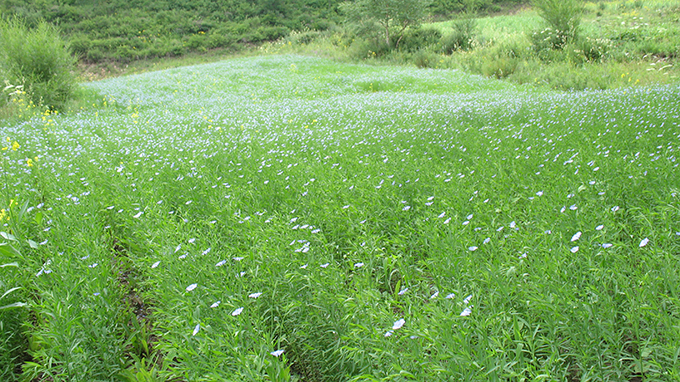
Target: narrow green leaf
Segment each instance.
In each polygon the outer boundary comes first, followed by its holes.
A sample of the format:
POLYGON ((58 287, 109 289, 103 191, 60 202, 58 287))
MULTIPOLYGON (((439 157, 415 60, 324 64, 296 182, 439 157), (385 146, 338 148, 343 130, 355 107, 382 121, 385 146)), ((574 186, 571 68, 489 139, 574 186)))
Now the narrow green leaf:
POLYGON ((15 287, 13 288, 12 288, 8 290, 1 296, 0 295, 0 299, 1 299, 8 295, 14 291, 19 290, 17 289, 22 289, 19 287, 15 287))
POLYGON ((4 310, 14 308, 18 308, 26 306, 28 304, 21 302, 17 302, 15 303, 0 307, 0 310, 4 310))

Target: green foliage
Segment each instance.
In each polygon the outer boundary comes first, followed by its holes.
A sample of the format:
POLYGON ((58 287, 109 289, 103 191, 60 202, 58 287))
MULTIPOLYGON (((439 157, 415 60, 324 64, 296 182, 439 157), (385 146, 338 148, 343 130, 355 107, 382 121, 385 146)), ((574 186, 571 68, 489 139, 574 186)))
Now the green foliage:
POLYGON ((442 37, 441 33, 438 29, 432 28, 421 27, 419 28, 413 28, 406 31, 400 44, 400 49, 405 51, 414 52, 422 50, 436 51, 442 37))
POLYGON ((428 2, 424 0, 355 0, 346 2, 341 4, 341 8, 346 17, 346 23, 357 24, 361 26, 358 30, 360 35, 364 37, 370 32, 379 33, 387 47, 398 47, 406 29, 410 27, 417 27, 421 22, 425 15, 425 10, 428 2))
MULTIPOLYGON (((26 339, 23 334, 22 326, 27 317, 26 305, 24 298, 26 297, 25 290, 19 286, 23 284, 18 261, 0 264, 0 378, 4 381, 15 381, 19 374, 19 364, 26 350, 26 339)), ((14 247, 16 240, 13 235, 0 231, 0 255, 3 261, 20 258, 20 254, 14 247)), ((7 220, 6 210, 2 209, 0 213, 0 223, 7 220)))
POLYGON ((499 10, 501 5, 512 5, 516 4, 527 3, 529 0, 432 0, 429 4, 430 13, 434 16, 449 18, 454 17, 459 13, 472 12, 479 12, 483 13, 491 11, 494 12, 499 10))
POLYGON ((576 39, 578 36, 581 18, 583 13, 583 0, 533 0, 534 7, 549 26, 549 28, 539 32, 535 39, 537 40, 544 39, 554 49, 561 49, 568 43, 576 39))
POLYGON ((62 107, 72 95, 76 87, 76 82, 73 72, 75 61, 68 47, 61 38, 58 30, 54 27, 45 22, 40 22, 34 29, 29 29, 25 23, 16 18, 0 20, 0 66, 7 77, 5 80, 14 85, 23 85, 23 89, 35 105, 42 105, 57 109, 62 107))
POLYGON ((137 1, 114 0, 105 2, 90 0, 68 2, 52 0, 1 0, 0 11, 7 15, 15 15, 25 20, 30 25, 36 25, 42 20, 58 25, 71 42, 74 51, 84 62, 93 63, 111 60, 127 62, 140 59, 182 55, 189 52, 204 52, 211 49, 234 48, 235 43, 246 45, 275 40, 287 35, 291 31, 308 29, 323 30, 340 21, 337 11, 338 0, 323 1, 309 0, 282 1, 278 0, 233 0, 228 2, 217 0, 190 1, 186 0, 160 1, 141 0, 137 1))
POLYGON ((470 16, 465 17, 454 20, 452 24, 453 31, 445 35, 442 40, 441 45, 443 53, 450 54, 455 51, 462 50, 464 51, 472 49, 475 40, 477 24, 476 19, 470 16))
POLYGON ((439 59, 439 56, 431 51, 423 49, 414 53, 412 58, 412 62, 419 68, 427 68, 436 67, 437 63, 439 59))

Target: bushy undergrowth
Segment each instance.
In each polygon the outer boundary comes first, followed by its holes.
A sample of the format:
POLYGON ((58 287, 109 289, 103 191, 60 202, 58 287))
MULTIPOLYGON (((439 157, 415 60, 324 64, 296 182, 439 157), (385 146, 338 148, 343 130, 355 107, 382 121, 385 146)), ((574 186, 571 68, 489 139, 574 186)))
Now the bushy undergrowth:
POLYGON ((4 90, 2 95, 5 104, 16 101, 17 97, 13 97, 20 91, 26 95, 27 102, 37 106, 43 106, 57 109, 62 107, 72 96, 77 86, 76 79, 73 73, 75 63, 75 59, 71 54, 69 48, 61 38, 57 29, 45 22, 41 22, 34 28, 29 29, 25 23, 16 18, 0 20, 0 74, 4 75, 3 82, 4 90))
POLYGON ((462 15, 454 20, 424 25, 420 28, 407 30, 399 49, 371 40, 366 40, 345 31, 307 32, 305 43, 296 43, 286 39, 262 47, 261 51, 267 53, 295 52, 322 55, 339 59, 367 60, 374 63, 409 64, 419 67, 463 69, 474 73, 521 83, 530 83, 564 90, 603 89, 634 85, 647 85, 655 83, 672 83, 678 80, 677 56, 680 51, 680 29, 673 20, 680 15, 680 2, 648 2, 646 6, 634 6, 624 2, 588 4, 581 15, 587 21, 581 25, 580 32, 566 35, 553 27, 546 27, 546 21, 531 10, 523 10, 514 15, 478 18, 462 15))

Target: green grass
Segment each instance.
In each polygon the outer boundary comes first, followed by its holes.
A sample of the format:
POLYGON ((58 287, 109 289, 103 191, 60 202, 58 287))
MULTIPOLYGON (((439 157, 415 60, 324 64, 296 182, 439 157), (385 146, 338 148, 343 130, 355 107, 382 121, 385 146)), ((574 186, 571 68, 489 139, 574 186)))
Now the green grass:
POLYGON ((10 211, 0 228, 15 235, 21 274, 5 277, 3 285, 22 285, 29 305, 23 327, 31 360, 24 364, 23 378, 54 381, 111 380, 147 381, 270 380, 328 381, 549 380, 563 381, 679 380, 680 250, 678 153, 680 89, 674 85, 565 93, 536 89, 456 71, 348 64, 298 55, 244 58, 86 83, 83 87, 101 96, 83 111, 2 123, 2 193, 0 208, 10 211))

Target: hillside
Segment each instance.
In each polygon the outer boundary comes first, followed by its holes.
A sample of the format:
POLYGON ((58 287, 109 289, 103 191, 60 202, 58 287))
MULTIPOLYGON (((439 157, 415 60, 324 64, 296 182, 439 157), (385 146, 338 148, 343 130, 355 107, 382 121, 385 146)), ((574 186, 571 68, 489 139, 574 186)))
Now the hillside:
MULTIPOLYGON (((342 23, 343 19, 338 12, 339 0, 253 0, 199 0, 195 1, 179 0, 154 1, 144 0, 65 0, 0 0, 0 11, 3 16, 16 15, 34 24, 39 18, 58 25, 68 38, 74 51, 82 60, 90 63, 111 60, 122 62, 153 57, 180 56, 188 52, 202 52, 218 48, 237 48, 266 41, 272 41, 288 35, 292 31, 314 30, 321 31, 342 23)), ((430 16, 444 17, 462 9, 463 0, 435 0, 427 3, 430 16)), ((491 9, 495 3, 515 3, 512 0, 479 1, 481 9, 491 9)))

